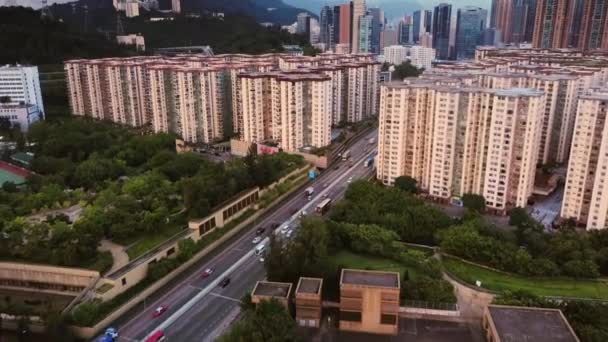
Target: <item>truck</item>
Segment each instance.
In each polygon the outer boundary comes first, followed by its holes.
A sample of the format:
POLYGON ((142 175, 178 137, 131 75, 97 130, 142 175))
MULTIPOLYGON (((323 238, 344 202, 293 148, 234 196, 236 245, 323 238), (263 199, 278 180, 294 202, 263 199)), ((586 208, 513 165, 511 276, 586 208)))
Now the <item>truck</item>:
POLYGON ((312 195, 314 192, 314 188, 312 187, 308 187, 305 191, 305 195, 308 197, 312 196, 312 195))
POLYGON ((373 156, 370 156, 365 160, 364 165, 365 167, 369 167, 373 166, 374 158, 373 156))
POLYGON ((342 160, 344 160, 344 161, 349 159, 350 155, 350 150, 346 150, 343 154, 342 152, 342 160))

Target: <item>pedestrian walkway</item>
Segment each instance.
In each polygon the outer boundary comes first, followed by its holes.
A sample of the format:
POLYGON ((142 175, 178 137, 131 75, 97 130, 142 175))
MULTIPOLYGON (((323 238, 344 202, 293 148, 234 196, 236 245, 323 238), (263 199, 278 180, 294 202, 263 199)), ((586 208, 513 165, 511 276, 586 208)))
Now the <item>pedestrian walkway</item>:
POLYGON ((113 264, 110 270, 107 271, 106 274, 109 274, 123 267, 129 263, 129 256, 125 251, 125 247, 121 245, 114 243, 109 240, 104 239, 100 241, 100 245, 97 250, 101 252, 105 251, 109 251, 112 255, 113 259, 113 264))

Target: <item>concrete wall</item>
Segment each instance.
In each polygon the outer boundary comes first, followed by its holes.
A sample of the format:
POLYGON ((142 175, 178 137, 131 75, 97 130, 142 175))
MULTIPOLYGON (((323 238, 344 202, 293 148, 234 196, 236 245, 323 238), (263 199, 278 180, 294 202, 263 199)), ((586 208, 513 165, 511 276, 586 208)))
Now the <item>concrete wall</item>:
POLYGON ((312 164, 318 168, 325 169, 328 167, 328 157, 326 156, 318 156, 314 154, 305 153, 301 152, 294 152, 294 154, 300 155, 308 162, 312 164))
POLYGON ((252 144, 251 142, 243 141, 235 139, 231 139, 230 142, 231 150, 231 154, 236 156, 240 156, 243 157, 247 155, 249 149, 252 144))
POLYGON ((77 295, 88 286, 99 278, 99 272, 91 270, 73 268, 44 265, 7 262, 0 262, 0 287, 15 289, 23 288, 34 289, 37 291, 57 293, 71 295, 77 295))

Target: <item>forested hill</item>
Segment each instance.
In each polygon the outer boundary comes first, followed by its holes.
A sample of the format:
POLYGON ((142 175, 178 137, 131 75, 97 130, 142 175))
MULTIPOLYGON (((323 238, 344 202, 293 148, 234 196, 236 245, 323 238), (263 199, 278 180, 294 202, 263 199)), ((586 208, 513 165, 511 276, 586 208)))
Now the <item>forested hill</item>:
MULTIPOLYGON (((117 45, 114 40, 117 24, 117 16, 112 8, 101 6, 94 9, 89 8, 85 20, 84 9, 77 4, 72 9, 70 5, 53 6, 53 13, 55 20, 41 19, 39 12, 21 7, 0 7, 0 64, 14 63, 47 64, 56 64, 72 58, 94 58, 131 55, 135 51, 117 45)), ((283 44, 305 44, 302 38, 290 34, 276 27, 268 28, 259 25, 253 17, 235 14, 228 14, 222 19, 202 15, 198 18, 178 16, 171 21, 149 22, 149 17, 153 14, 143 11, 141 16, 128 19, 123 16, 121 20, 125 33, 140 33, 144 35, 148 51, 160 47, 192 45, 210 45, 216 53, 236 52, 241 53, 262 53, 281 50, 283 44)))
POLYGON ((17 7, 0 7, 0 64, 11 64, 15 63, 28 64, 52 64, 61 63, 64 59, 115 56, 122 56, 131 53, 128 49, 119 46, 112 40, 107 40, 104 35, 97 33, 85 33, 74 29, 62 22, 49 20, 41 20, 40 13, 29 8, 17 7))

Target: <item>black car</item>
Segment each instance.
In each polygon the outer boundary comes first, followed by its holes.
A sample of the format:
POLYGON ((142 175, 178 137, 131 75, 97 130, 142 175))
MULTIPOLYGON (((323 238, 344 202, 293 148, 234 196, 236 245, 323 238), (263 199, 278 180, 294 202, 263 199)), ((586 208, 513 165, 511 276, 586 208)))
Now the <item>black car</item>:
POLYGON ((265 228, 261 227, 256 230, 256 235, 260 235, 264 233, 265 232, 265 228))
POLYGON ((338 170, 339 169, 339 165, 336 165, 334 168, 334 170, 338 170))
POLYGON ((231 280, 229 277, 227 277, 223 279, 220 284, 221 287, 224 288, 229 285, 229 284, 231 280))
POLYGON ((271 225, 271 229, 275 229, 279 227, 280 225, 281 224, 277 222, 273 222, 271 225))

